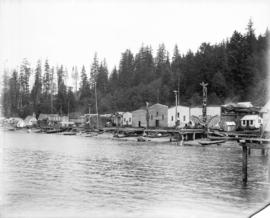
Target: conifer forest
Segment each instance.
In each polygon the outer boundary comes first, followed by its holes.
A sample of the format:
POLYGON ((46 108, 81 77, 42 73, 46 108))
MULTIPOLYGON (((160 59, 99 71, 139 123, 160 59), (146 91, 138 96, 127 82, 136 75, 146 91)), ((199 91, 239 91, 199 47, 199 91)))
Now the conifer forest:
POLYGON ((72 112, 89 113, 96 113, 95 106, 95 95, 97 99, 99 113, 112 113, 118 111, 132 111, 145 106, 145 102, 153 104, 158 102, 170 106, 175 105, 175 96, 172 90, 180 90, 180 105, 197 106, 202 104, 202 92, 199 84, 203 81, 208 83, 208 105, 219 105, 231 102, 244 101, 250 101, 255 105, 260 106, 264 105, 269 96, 267 96, 268 83, 267 60, 269 49, 269 33, 268 29, 262 34, 256 36, 253 24, 250 19, 244 33, 234 31, 230 37, 216 44, 202 43, 196 52, 189 51, 183 55, 176 44, 170 56, 164 44, 160 44, 157 51, 153 51, 150 44, 142 46, 137 53, 132 53, 129 49, 123 52, 119 63, 110 72, 107 67, 106 60, 100 60, 96 52, 93 59, 84 65, 91 67, 89 73, 84 66, 74 66, 71 73, 67 71, 65 66, 52 66, 49 59, 43 62, 31 63, 25 58, 22 62, 18 70, 5 70, 2 74, 2 103, 4 116, 8 117, 15 116, 25 117, 30 114, 51 113, 67 114, 72 112), (67 86, 66 79, 68 74, 72 76, 72 86, 67 86))

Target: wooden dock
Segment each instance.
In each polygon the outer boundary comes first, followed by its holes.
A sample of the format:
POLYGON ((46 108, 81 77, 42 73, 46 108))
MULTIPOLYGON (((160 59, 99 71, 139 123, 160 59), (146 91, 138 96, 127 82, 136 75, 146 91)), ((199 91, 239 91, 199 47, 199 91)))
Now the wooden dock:
POLYGON ((248 153, 250 156, 251 149, 260 149, 263 156, 267 154, 269 149, 270 149, 270 139, 258 138, 242 138, 240 139, 239 140, 239 145, 242 146, 242 180, 245 184, 247 182, 248 178, 248 173, 247 169, 248 165, 248 153))
POLYGON ((183 141, 194 140, 196 139, 205 137, 205 131, 202 129, 155 129, 135 128, 127 128, 119 127, 121 128, 114 127, 110 127, 112 128, 105 128, 103 129, 107 132, 114 132, 118 134, 123 134, 127 136, 135 136, 133 135, 141 136, 145 134, 150 135, 154 137, 155 135, 158 136, 158 134, 165 135, 169 135, 179 141, 183 141))

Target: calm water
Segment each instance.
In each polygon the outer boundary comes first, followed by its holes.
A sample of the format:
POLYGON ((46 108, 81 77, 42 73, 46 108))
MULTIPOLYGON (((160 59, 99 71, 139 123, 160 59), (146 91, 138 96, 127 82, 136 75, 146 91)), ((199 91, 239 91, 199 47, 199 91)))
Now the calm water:
POLYGON ((241 163, 242 159, 240 147, 232 143, 221 146, 197 147, 180 147, 172 144, 164 145, 147 144, 134 142, 122 142, 105 139, 98 139, 75 136, 50 135, 18 132, 1 132, 1 207, 0 217, 132 217, 246 217, 265 204, 270 201, 270 183, 268 166, 269 158, 261 156, 259 152, 254 152, 249 159, 249 183, 244 187, 241 182, 241 163))

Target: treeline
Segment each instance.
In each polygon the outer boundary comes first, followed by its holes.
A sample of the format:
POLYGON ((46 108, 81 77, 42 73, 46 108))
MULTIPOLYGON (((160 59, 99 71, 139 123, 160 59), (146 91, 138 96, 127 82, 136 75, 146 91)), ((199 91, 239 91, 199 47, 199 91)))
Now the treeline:
POLYGON ((95 100, 95 94, 97 95, 98 107, 100 113, 120 111, 131 111, 144 106, 146 101, 152 103, 162 103, 170 106, 174 104, 175 99, 173 90, 180 90, 180 104, 195 106, 201 104, 202 99, 200 82, 204 81, 208 83, 208 104, 217 105, 228 102, 243 101, 251 101, 256 105, 263 105, 267 98, 268 81, 267 66, 267 57, 269 49, 269 33, 267 29, 264 35, 255 36, 252 21, 250 20, 245 34, 235 31, 230 38, 218 44, 212 45, 208 43, 202 43, 197 52, 188 51, 185 55, 181 55, 176 44, 171 58, 163 43, 161 44, 154 55, 151 46, 142 46, 136 55, 129 50, 122 53, 119 66, 114 68, 110 75, 105 60, 100 62, 96 53, 92 62, 90 72, 86 72, 84 65, 81 69, 73 67, 71 75, 74 85, 67 87, 67 71, 64 66, 56 67, 50 66, 47 59, 43 66, 40 60, 33 70, 26 58, 21 65, 19 71, 14 70, 10 73, 5 71, 3 75, 2 100, 4 116, 19 116, 24 117, 34 112, 38 114, 43 113, 55 113, 66 114, 71 112, 96 113, 95 100), (33 85, 30 91, 30 75, 34 75, 33 85))

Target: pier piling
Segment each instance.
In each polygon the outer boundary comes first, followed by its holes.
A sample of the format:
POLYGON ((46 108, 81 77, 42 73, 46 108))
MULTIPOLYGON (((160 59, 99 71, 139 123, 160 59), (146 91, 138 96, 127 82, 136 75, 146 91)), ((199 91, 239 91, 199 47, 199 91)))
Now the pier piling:
POLYGON ((242 156, 243 154, 242 163, 242 180, 245 184, 247 181, 247 160, 248 156, 247 147, 245 143, 243 143, 242 146, 242 156))

